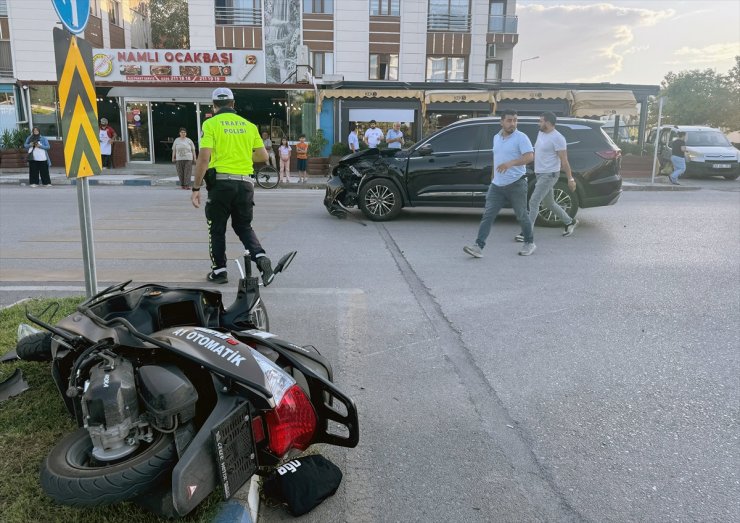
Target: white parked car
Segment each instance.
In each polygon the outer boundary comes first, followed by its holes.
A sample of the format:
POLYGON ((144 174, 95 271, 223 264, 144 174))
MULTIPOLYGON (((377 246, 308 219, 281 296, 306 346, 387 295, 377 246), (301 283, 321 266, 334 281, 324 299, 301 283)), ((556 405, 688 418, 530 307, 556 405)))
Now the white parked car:
MULTIPOLYGON (((658 147, 658 155, 662 172, 665 173, 664 166, 670 163, 671 150, 670 145, 677 137, 678 132, 686 132, 686 175, 699 177, 722 176, 729 180, 737 179, 740 175, 740 151, 734 147, 720 130, 706 126, 697 126, 680 125, 676 126, 661 126, 658 147)), ((648 135, 648 142, 655 143, 655 128, 648 135)))

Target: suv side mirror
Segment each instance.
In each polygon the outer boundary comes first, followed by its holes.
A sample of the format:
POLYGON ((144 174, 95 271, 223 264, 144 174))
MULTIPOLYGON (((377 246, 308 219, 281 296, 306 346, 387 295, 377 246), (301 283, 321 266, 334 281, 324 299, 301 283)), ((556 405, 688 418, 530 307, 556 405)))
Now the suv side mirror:
POLYGON ((416 150, 417 153, 421 156, 427 156, 432 154, 433 152, 431 145, 427 144, 425 144, 416 150))

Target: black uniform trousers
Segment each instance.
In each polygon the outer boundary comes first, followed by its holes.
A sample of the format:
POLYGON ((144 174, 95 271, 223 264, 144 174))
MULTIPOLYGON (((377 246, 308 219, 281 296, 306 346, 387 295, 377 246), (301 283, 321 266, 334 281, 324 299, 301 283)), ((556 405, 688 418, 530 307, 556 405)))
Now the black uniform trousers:
POLYGON ((227 180, 218 180, 213 188, 208 191, 208 197, 205 209, 209 234, 209 247, 213 270, 226 268, 227 264, 225 239, 227 223, 230 216, 232 227, 246 249, 250 251, 251 259, 256 261, 256 256, 265 252, 252 228, 251 223, 253 218, 254 196, 253 184, 247 181, 227 180))

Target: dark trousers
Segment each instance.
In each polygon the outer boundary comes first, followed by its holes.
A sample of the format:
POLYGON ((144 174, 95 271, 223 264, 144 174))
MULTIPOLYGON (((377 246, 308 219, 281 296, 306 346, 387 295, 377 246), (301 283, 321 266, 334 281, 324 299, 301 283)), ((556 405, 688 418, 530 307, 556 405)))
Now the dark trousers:
POLYGON ((42 185, 51 185, 48 162, 46 160, 42 161, 36 161, 32 160, 28 162, 29 164, 29 185, 39 185, 39 177, 40 175, 42 185))
POLYGON ((101 159, 102 167, 112 168, 111 155, 102 155, 101 153, 101 159))
POLYGON ((230 216, 232 227, 246 249, 250 251, 251 259, 255 260, 257 255, 265 252, 251 226, 254 203, 253 199, 254 191, 252 183, 232 180, 218 180, 213 188, 209 190, 205 211, 208 225, 210 254, 213 269, 226 268, 227 263, 226 252, 226 232, 227 222, 230 216))

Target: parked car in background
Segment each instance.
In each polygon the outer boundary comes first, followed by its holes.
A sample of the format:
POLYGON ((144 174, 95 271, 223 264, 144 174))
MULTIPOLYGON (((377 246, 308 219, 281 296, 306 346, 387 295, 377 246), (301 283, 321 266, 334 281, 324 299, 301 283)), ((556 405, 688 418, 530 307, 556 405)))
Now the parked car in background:
MULTIPOLYGON (((411 147, 399 151, 371 149, 344 157, 333 170, 327 186, 324 204, 332 215, 342 216, 350 207, 358 206, 367 217, 375 222, 394 219, 404 207, 430 206, 453 207, 483 207, 493 168, 492 144, 494 135, 500 131, 500 117, 483 117, 458 121, 421 140, 411 147)), ((620 174, 621 151, 601 128, 603 122, 572 118, 559 118, 556 127, 564 136, 568 144, 568 158, 578 187, 570 192, 564 174, 554 188, 555 198, 571 217, 581 209, 615 204, 621 195, 622 180, 620 174)), ((539 117, 519 117, 518 129, 528 135, 534 144, 539 130, 539 117)), ((563 226, 549 210, 541 208, 536 224, 548 226, 563 226)), ((533 163, 527 166, 531 192, 534 188, 533 163)))
MULTIPOLYGON (((660 164, 660 172, 664 174, 670 172, 670 159, 671 153, 670 144, 677 138, 678 132, 686 132, 686 151, 685 155, 686 163, 686 169, 685 176, 707 177, 714 176, 722 176, 729 180, 736 180, 740 175, 740 153, 720 130, 706 126, 697 126, 680 125, 676 126, 661 126, 659 130, 658 149, 658 156, 660 164)), ((656 130, 652 129, 648 136, 648 143, 655 143, 656 135, 656 130)))

